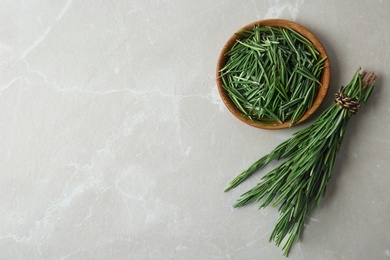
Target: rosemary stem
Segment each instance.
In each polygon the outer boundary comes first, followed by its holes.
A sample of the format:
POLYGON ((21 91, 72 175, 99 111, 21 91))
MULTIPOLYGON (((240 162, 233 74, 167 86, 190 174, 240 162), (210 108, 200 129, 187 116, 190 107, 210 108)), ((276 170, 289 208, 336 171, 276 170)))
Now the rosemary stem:
POLYGON ((294 242, 299 240, 306 215, 311 208, 316 208, 325 193, 327 183, 331 177, 334 164, 346 131, 349 120, 357 111, 360 106, 360 102, 366 104, 374 88, 376 77, 374 73, 367 74, 359 68, 350 82, 336 94, 334 103, 319 116, 313 124, 297 132, 290 138, 283 142, 272 151, 258 160, 236 177, 228 186, 225 192, 237 186, 258 170, 262 169, 273 160, 286 159, 283 163, 263 176, 259 183, 240 197, 233 206, 238 207, 252 202, 256 203, 262 200, 260 207, 266 207, 273 201, 272 206, 279 206, 280 217, 270 237, 270 241, 274 241, 278 247, 286 237, 288 237, 283 247, 283 254, 287 256, 294 242))

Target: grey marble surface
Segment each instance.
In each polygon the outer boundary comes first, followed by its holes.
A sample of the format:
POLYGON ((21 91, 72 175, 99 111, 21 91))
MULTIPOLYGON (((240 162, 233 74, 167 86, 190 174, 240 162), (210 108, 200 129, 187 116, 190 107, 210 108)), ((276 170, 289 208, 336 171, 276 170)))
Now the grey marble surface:
POLYGON ((265 172, 260 173, 230 192, 222 192, 229 181, 239 172, 314 119, 291 129, 273 131, 261 130, 245 125, 231 115, 220 99, 215 82, 215 67, 220 50, 232 33, 248 23, 265 18, 283 18, 298 22, 310 29, 325 45, 331 64, 331 88, 319 112, 332 103, 332 94, 342 85, 347 84, 358 67, 378 73, 377 86, 368 105, 352 119, 325 196, 319 208, 309 213, 301 242, 293 247, 288 259, 390 259, 390 151, 389 146, 390 82, 390 0, 310 1, 306 0, 234 1, 181 1, 177 0, 129 1, 61 1, 38 0, 34 1, 0 1, 0 259, 285 259, 278 248, 267 240, 278 218, 277 208, 258 209, 256 204, 237 209, 231 207, 238 196, 255 184, 265 172))

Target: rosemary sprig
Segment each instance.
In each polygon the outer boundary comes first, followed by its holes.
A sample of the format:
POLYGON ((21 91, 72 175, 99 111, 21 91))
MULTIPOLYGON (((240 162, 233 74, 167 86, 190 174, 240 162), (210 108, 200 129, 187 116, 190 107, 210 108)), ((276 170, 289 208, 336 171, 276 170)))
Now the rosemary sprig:
POLYGON ((374 87, 376 77, 374 73, 367 74, 359 68, 349 84, 341 88, 335 96, 335 103, 323 112, 312 125, 297 132, 293 136, 276 147, 273 151, 261 158, 240 174, 231 182, 225 191, 234 188, 256 171, 263 168, 273 160, 286 159, 282 164, 265 175, 257 185, 242 195, 234 205, 234 207, 239 207, 248 203, 263 201, 259 208, 264 208, 272 202, 272 206, 279 206, 280 217, 270 237, 270 241, 274 241, 278 247, 287 236, 289 236, 283 247, 283 253, 287 256, 294 241, 298 241, 300 236, 306 215, 309 209, 317 207, 326 190, 327 183, 331 177, 336 156, 346 132, 347 125, 351 116, 356 113, 362 103, 366 104, 374 87))
POLYGON ((226 54, 229 58, 227 63, 221 71, 223 87, 228 93, 232 101, 245 116, 253 120, 270 124, 273 120, 280 123, 290 120, 290 125, 296 123, 312 105, 320 85, 319 78, 322 72, 325 58, 320 58, 319 53, 311 42, 294 30, 290 29, 261 26, 254 26, 253 31, 243 31, 238 33, 241 37, 226 54))

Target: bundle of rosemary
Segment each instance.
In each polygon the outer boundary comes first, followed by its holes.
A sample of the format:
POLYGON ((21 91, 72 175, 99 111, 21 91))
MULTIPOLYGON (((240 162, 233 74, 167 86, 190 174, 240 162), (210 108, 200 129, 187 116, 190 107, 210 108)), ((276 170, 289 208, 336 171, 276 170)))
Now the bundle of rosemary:
POLYGON ((281 28, 255 25, 253 30, 245 30, 239 33, 240 38, 226 54, 229 58, 226 64, 221 70, 222 85, 237 108, 249 119, 266 124, 276 121, 280 123, 290 120, 290 126, 298 121, 312 105, 320 86, 319 79, 323 70, 325 58, 320 58, 319 53, 311 42, 299 33, 290 28, 281 28))
POLYGON ((241 196, 233 207, 238 207, 251 202, 258 202, 262 199, 261 209, 267 206, 272 202, 273 207, 279 205, 280 218, 275 227, 270 237, 270 242, 274 240, 278 247, 287 235, 288 237, 283 247, 283 253, 287 256, 294 241, 298 241, 302 230, 306 215, 310 208, 316 208, 325 192, 327 183, 331 177, 337 153, 343 140, 350 117, 357 112, 360 107, 360 103, 366 104, 374 87, 376 76, 373 72, 368 74, 359 68, 350 83, 338 91, 335 96, 335 103, 323 112, 313 124, 297 132, 293 136, 276 147, 273 151, 261 158, 235 178, 229 185, 225 191, 234 188, 256 171, 263 168, 273 160, 286 159, 281 165, 268 173, 262 178, 261 182, 241 196))

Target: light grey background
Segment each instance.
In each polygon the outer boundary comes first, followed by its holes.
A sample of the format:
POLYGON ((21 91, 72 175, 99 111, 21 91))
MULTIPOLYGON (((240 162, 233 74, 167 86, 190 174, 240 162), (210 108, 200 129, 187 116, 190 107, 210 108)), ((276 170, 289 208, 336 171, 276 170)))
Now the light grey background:
POLYGON ((293 247, 289 259, 390 259, 390 238, 389 143, 390 85, 389 44, 390 0, 310 1, 299 0, 241 1, 181 1, 177 0, 145 1, 66 1, 39 0, 35 1, 0 1, 0 259, 283 259, 280 248, 267 241, 278 218, 277 208, 257 210, 258 204, 236 209, 230 207, 240 195, 255 184, 266 171, 258 174, 229 193, 222 192, 233 177, 299 129, 310 124, 314 117, 302 126, 276 131, 261 130, 242 124, 225 108, 218 94, 215 79, 215 68, 220 50, 230 36, 247 23, 266 18, 284 18, 300 23, 312 31, 325 45, 331 64, 331 87, 319 113, 331 104, 333 95, 341 85, 347 84, 359 66, 378 75, 377 85, 368 106, 361 109, 352 119, 326 194, 319 208, 309 213, 301 242, 293 247))

